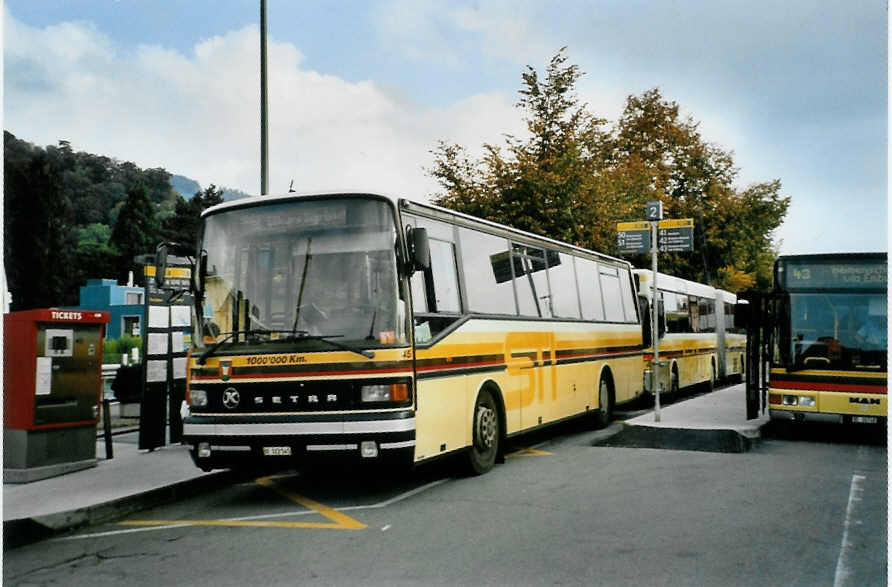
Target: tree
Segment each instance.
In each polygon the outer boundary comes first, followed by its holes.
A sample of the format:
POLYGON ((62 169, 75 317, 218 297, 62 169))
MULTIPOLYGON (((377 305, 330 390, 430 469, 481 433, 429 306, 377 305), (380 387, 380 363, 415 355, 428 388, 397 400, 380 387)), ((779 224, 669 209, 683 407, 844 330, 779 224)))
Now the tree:
POLYGON ((206 209, 212 206, 223 202, 223 193, 213 183, 203 191, 198 191, 188 202, 178 195, 174 214, 164 221, 162 231, 163 238, 167 241, 180 243, 188 246, 191 251, 197 248, 197 241, 201 219, 201 213, 206 209))
POLYGON ((116 276, 119 281, 126 281, 128 273, 134 266, 134 257, 142 254, 153 253, 159 242, 159 229, 154 212, 154 207, 142 185, 129 189, 127 199, 119 214, 110 238, 110 243, 119 253, 116 276))
POLYGON ((505 149, 489 144, 484 145, 485 155, 481 161, 472 161, 461 146, 441 142, 433 152, 435 165, 427 171, 445 190, 434 198, 435 203, 565 241, 590 244, 593 202, 598 198, 593 186, 598 164, 596 149, 602 134, 601 127, 605 121, 588 113, 584 104, 580 105, 574 91, 574 84, 582 74, 577 65, 567 65, 566 47, 552 57, 542 81, 534 68, 527 66, 517 106, 526 112, 525 122, 530 136, 524 140, 507 135, 505 149))
POLYGON ((60 185, 60 171, 55 160, 45 152, 39 151, 28 154, 17 146, 9 143, 18 140, 6 132, 4 136, 9 157, 4 159, 4 264, 13 301, 11 310, 19 310, 77 303, 76 293, 66 290, 68 270, 72 263, 72 254, 76 245, 72 222, 73 215, 70 201, 65 198, 60 185))
MULTIPOLYGON (((753 283, 766 288, 770 283, 770 260, 774 257, 772 234, 784 219, 790 199, 781 195, 779 179, 738 191, 734 185, 738 172, 731 153, 701 139, 696 120, 681 115, 679 104, 664 99, 657 88, 628 98, 620 119, 611 126, 578 103, 573 87, 582 75, 577 65, 568 65, 564 47, 548 63, 544 80, 529 65, 523 76, 518 107, 524 110, 529 136, 523 140, 507 135, 504 148, 485 143, 483 158, 474 161, 462 146, 440 141, 433 151, 434 166, 427 170, 443 189, 431 199, 440 205, 595 250, 616 254, 616 222, 641 219, 646 201, 660 199, 668 217, 695 219, 695 253, 663 255, 660 268, 682 277, 738 290, 753 283)), ((638 266, 650 264, 644 256, 631 260, 638 266)))

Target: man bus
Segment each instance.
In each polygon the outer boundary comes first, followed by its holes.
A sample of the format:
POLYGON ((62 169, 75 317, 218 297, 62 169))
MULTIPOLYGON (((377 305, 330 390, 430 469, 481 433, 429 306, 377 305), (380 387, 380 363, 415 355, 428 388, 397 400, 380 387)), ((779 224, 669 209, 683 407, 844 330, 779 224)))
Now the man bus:
POLYGON ((609 422, 614 406, 642 395, 643 332, 629 262, 434 206, 362 192, 252 198, 221 204, 204 211, 196 263, 193 347, 188 362, 188 405, 184 407, 184 439, 201 469, 244 466, 296 466, 309 461, 342 458, 412 464, 462 452, 471 473, 485 473, 501 458, 505 438, 587 413, 600 426, 609 422))
POLYGON ((749 379, 751 400, 758 401, 758 391, 767 392, 767 405, 771 419, 794 421, 812 420, 842 423, 885 424, 887 415, 887 255, 883 253, 860 253, 781 256, 775 263, 775 290, 769 298, 758 301, 750 318, 750 329, 761 338, 761 343, 751 348, 751 358, 756 364, 763 363, 761 388, 756 371, 749 379))

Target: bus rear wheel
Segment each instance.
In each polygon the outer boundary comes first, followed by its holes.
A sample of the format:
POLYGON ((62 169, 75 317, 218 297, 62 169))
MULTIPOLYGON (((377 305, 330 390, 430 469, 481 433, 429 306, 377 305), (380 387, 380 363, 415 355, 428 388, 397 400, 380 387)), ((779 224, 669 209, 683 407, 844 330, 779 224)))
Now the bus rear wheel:
POLYGON ((472 423, 473 431, 472 445, 467 454, 467 471, 473 475, 480 475, 487 472, 493 468, 498 454, 500 438, 500 423, 497 403, 489 390, 484 389, 479 392, 475 405, 472 423))

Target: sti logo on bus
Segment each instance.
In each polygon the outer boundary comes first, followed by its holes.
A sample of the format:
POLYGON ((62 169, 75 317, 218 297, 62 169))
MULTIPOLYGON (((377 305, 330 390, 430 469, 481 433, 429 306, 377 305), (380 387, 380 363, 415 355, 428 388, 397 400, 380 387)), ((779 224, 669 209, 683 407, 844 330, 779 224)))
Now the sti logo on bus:
POLYGON ((849 400, 850 403, 866 405, 881 405, 881 400, 877 398, 855 397, 850 397, 849 400))

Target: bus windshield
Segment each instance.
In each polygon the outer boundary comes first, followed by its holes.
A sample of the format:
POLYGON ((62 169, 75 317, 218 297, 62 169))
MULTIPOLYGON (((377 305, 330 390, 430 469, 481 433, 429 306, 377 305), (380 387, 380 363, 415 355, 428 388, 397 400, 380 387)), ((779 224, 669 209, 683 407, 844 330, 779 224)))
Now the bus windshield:
POLYGON ((792 361, 798 368, 821 369, 885 369, 887 342, 887 316, 886 295, 882 293, 795 293, 790 295, 790 324, 789 341, 792 361))
POLYGON ((287 340, 292 345, 299 339, 329 350, 323 339, 352 342, 351 347, 389 346, 405 342, 405 314, 399 296, 396 255, 397 234, 392 206, 383 199, 339 198, 300 200, 225 211, 208 216, 205 221, 202 248, 206 256, 203 274, 203 334, 200 346, 213 343, 274 345, 287 340))

